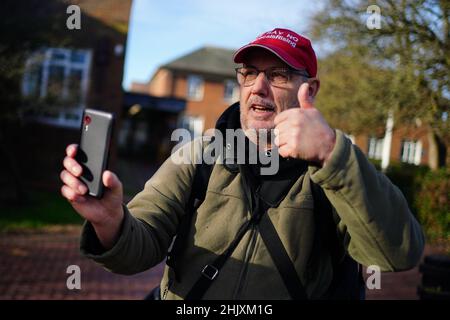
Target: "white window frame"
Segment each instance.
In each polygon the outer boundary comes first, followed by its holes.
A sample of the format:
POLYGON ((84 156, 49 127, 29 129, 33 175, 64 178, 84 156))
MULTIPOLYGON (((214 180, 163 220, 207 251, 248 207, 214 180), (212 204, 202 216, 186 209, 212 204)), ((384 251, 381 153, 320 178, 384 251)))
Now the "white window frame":
POLYGON ((401 162, 418 165, 420 165, 422 156, 422 143, 420 140, 416 141, 410 140, 403 140, 401 144, 401 151, 400 158, 401 162))
POLYGON ((201 76, 197 75, 188 75, 187 78, 187 98, 192 101, 200 101, 203 99, 204 91, 204 80, 201 76))
POLYGON ((367 154, 369 158, 377 160, 381 160, 382 158, 382 152, 383 148, 384 140, 383 138, 379 138, 372 136, 370 136, 368 142, 368 152, 367 154))
POLYGON ((224 101, 225 101, 229 103, 238 101, 240 98, 240 89, 238 84, 237 81, 228 79, 224 81, 224 101), (229 89, 227 88, 231 87, 231 96, 229 93, 227 89, 229 89))
POLYGON ((22 83, 22 94, 26 96, 30 95, 30 69, 40 64, 42 66, 41 73, 41 80, 38 98, 45 98, 47 95, 50 67, 57 66, 64 68, 64 76, 62 94, 61 99, 67 98, 69 92, 68 87, 68 83, 71 70, 81 70, 81 82, 80 87, 81 91, 80 104, 67 107, 61 107, 58 111, 58 117, 51 117, 40 114, 33 116, 33 120, 43 123, 64 127, 78 128, 80 123, 83 110, 86 106, 86 98, 88 89, 90 70, 92 58, 92 50, 86 49, 47 48, 33 54, 27 61, 24 75, 22 83), (84 55, 84 62, 75 62, 70 60, 73 50, 84 55), (61 60, 52 59, 53 54, 59 54, 65 57, 61 60))

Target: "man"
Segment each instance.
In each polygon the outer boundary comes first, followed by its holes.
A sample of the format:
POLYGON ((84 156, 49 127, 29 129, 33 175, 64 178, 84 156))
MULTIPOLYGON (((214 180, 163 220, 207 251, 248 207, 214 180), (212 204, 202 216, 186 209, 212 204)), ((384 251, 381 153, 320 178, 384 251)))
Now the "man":
MULTIPOLYGON (((166 267, 161 284, 161 299, 203 298, 208 299, 319 299, 332 297, 331 289, 338 278, 347 286, 345 261, 356 261, 364 265, 378 265, 382 271, 397 271, 412 268, 420 259, 424 245, 423 234, 400 191, 383 175, 375 170, 362 153, 342 132, 331 128, 313 104, 319 88, 316 57, 309 40, 288 29, 273 29, 235 52, 234 61, 244 65, 236 70, 241 91, 240 102, 227 109, 217 123, 218 132, 242 128, 247 136, 246 145, 259 144, 257 132, 274 129, 274 143, 279 149, 279 168, 275 175, 261 175, 261 163, 231 165, 215 163, 207 183, 206 198, 192 214, 187 232, 181 241, 183 249, 177 255, 176 267, 166 267), (326 211, 324 202, 332 203, 326 211)), ((178 227, 189 211, 193 181, 200 166, 192 163, 175 164, 170 157, 146 184, 144 189, 127 206, 123 206, 122 186, 116 175, 109 171, 103 173, 103 182, 108 190, 103 198, 98 200, 86 196, 87 188, 80 182, 81 166, 74 160, 76 145, 68 146, 61 178, 64 183, 62 193, 72 204, 75 210, 87 220, 81 237, 81 250, 86 255, 113 272, 131 274, 143 271, 164 260, 178 227)), ((259 149, 275 149, 269 144, 259 149)), ((189 145, 176 152, 187 151, 189 145)))

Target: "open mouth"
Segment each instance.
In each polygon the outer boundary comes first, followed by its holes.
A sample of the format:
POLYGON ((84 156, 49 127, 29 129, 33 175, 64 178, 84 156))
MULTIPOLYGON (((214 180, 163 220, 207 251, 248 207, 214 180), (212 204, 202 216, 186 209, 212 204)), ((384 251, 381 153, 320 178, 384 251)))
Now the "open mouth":
POLYGON ((258 113, 267 113, 274 112, 274 108, 267 106, 253 104, 250 108, 252 110, 258 113))

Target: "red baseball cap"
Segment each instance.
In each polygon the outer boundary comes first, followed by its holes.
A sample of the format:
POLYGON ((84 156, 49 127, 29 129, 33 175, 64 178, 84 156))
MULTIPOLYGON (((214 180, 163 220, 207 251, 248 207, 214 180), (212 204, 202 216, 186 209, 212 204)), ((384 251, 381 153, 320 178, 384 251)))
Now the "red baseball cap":
POLYGON ((239 49, 234 53, 233 60, 237 63, 242 63, 246 54, 254 47, 260 47, 269 50, 277 56, 291 67, 298 70, 305 69, 308 73, 310 77, 315 77, 317 73, 317 59, 310 40, 290 30, 286 29, 277 28, 270 31, 266 32, 258 36, 255 40, 239 49))

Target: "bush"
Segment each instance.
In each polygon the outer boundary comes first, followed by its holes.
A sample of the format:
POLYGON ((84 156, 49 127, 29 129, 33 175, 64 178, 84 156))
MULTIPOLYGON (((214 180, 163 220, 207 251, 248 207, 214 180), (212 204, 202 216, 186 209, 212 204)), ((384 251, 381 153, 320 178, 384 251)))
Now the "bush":
POLYGON ((423 227, 430 241, 441 240, 446 242, 450 241, 450 168, 442 168, 436 171, 431 171, 425 174, 421 180, 420 187, 416 195, 414 203, 417 212, 417 216, 423 227))
POLYGON ((389 178, 403 193, 413 213, 419 221, 426 235, 428 241, 450 243, 450 168, 442 168, 436 171, 430 171, 428 167, 424 166, 418 166, 402 163, 392 163, 385 173, 389 178))
POLYGON ((405 197, 413 213, 417 216, 417 211, 416 204, 417 192, 421 191, 422 180, 429 170, 428 166, 418 166, 410 164, 402 163, 391 163, 386 172, 386 174, 393 183, 401 190, 405 197))

